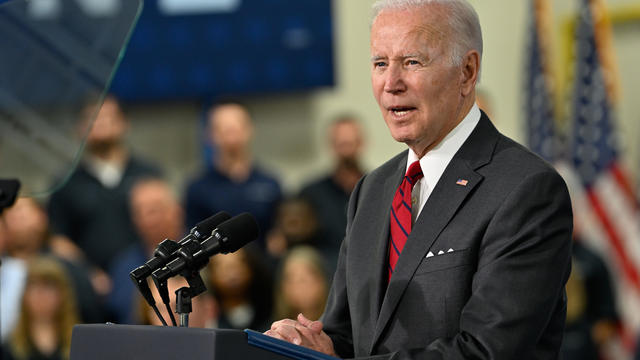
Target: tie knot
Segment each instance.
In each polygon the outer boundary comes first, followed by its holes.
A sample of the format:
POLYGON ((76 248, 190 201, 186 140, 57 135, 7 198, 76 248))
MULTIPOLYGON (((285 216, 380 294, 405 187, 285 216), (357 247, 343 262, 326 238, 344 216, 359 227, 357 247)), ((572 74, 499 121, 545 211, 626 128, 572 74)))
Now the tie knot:
POLYGON ((412 185, 423 177, 423 173, 419 161, 416 161, 412 163, 407 171, 406 176, 409 178, 412 185))

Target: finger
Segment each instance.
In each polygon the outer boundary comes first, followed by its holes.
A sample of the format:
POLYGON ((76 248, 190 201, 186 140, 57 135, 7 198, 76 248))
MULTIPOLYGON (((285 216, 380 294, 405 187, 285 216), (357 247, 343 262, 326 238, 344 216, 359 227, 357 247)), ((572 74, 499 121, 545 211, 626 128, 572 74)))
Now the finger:
POLYGON ((264 334, 269 336, 275 338, 286 341, 282 336, 275 331, 271 330, 267 330, 264 334))
POLYGON ((312 343, 313 343, 315 338, 318 334, 313 331, 307 327, 301 324, 296 325, 296 329, 300 334, 303 340, 303 342, 312 343))
POLYGON ((272 323, 271 329, 274 330, 279 327, 282 326, 288 326, 295 327, 297 323, 295 320, 289 319, 283 319, 272 323))
POLYGON ((299 313, 297 317, 298 322, 305 326, 308 326, 312 321, 308 319, 301 313, 299 313))
POLYGON ((299 331, 293 326, 283 325, 271 330, 281 336, 283 340, 299 345, 302 343, 302 337, 299 331))
POLYGON ((300 324, 295 328, 302 335, 302 342, 300 345, 334 356, 335 356, 335 351, 331 339, 323 332, 318 333, 311 329, 300 324))
POLYGON ((323 323, 319 321, 314 321, 309 325, 307 327, 318 333, 322 332, 323 327, 323 323))
POLYGON ((317 333, 321 332, 323 328, 323 326, 322 322, 318 321, 313 321, 309 319, 308 319, 301 313, 300 313, 297 318, 299 323, 300 323, 306 327, 317 333))

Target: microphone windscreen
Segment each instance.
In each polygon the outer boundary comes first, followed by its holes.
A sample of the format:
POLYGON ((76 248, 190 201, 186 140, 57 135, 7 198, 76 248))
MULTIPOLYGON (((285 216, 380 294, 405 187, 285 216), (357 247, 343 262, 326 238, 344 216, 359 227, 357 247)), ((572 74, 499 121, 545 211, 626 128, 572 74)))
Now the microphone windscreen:
POLYGON ((210 236, 215 229, 222 223, 232 218, 227 212, 221 211, 196 224, 191 233, 199 240, 205 239, 210 236))
POLYGON ((255 217, 249 213, 243 213, 231 219, 224 222, 217 227, 216 231, 226 240, 222 245, 222 250, 224 253, 236 251, 248 243, 256 239, 259 234, 259 228, 255 217))

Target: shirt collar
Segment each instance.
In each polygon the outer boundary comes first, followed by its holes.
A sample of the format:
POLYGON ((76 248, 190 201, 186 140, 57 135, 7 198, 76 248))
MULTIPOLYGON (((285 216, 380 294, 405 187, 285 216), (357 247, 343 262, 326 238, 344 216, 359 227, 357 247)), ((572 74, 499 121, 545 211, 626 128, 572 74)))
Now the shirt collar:
POLYGON ((119 185, 124 175, 126 168, 126 163, 122 164, 114 162, 105 161, 95 156, 87 156, 85 162, 87 171, 97 179, 104 187, 112 189, 119 185))
POLYGON ((438 144, 420 159, 411 148, 409 151, 405 173, 413 162, 420 160, 420 164, 424 174, 425 178, 433 186, 437 181, 450 161, 470 135, 478 123, 481 117, 481 113, 479 107, 474 103, 473 107, 461 122, 438 144))

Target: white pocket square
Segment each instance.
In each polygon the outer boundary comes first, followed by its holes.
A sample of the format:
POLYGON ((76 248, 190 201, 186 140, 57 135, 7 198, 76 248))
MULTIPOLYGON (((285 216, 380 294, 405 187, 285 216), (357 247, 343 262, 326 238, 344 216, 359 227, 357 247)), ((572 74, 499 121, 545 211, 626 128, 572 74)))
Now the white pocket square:
POLYGON ((443 250, 438 251, 437 254, 435 254, 431 251, 429 251, 425 258, 428 258, 436 256, 443 255, 449 253, 452 253, 456 251, 453 248, 449 248, 446 252, 443 250))

